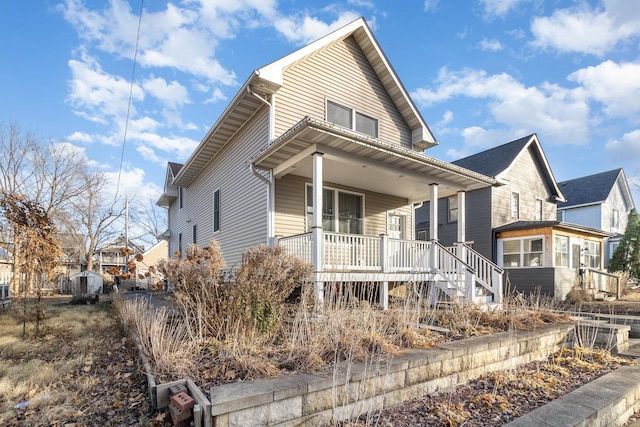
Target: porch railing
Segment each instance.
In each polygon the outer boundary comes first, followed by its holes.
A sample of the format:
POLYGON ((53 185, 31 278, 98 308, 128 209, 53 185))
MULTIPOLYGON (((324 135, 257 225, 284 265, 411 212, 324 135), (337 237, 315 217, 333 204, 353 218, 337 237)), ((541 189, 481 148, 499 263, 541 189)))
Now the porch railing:
POLYGON ((480 285, 488 290, 496 296, 501 296, 503 287, 503 278, 504 270, 467 245, 462 243, 457 243, 452 246, 445 248, 450 252, 467 263, 476 272, 476 280, 480 285))

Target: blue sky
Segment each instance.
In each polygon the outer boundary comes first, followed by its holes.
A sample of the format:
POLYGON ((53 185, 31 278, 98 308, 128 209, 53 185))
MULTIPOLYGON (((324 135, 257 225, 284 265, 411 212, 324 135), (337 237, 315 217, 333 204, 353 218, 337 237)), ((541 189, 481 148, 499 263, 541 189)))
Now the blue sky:
POLYGON ((621 167, 631 182, 636 203, 640 203, 640 9, 634 1, 450 0, 395 1, 357 0, 330 2, 290 0, 144 1, 133 87, 131 82, 141 0, 45 0, 41 1, 5 0, 0 5, 0 122, 19 125, 23 132, 31 132, 43 139, 71 143, 86 154, 88 164, 106 171, 116 185, 124 141, 124 159, 119 191, 143 204, 155 201, 162 190, 167 161, 184 162, 252 71, 361 16, 366 18, 383 50, 440 143, 426 154, 449 162, 536 132, 558 182, 621 167), (125 140, 126 110, 130 112, 125 140))

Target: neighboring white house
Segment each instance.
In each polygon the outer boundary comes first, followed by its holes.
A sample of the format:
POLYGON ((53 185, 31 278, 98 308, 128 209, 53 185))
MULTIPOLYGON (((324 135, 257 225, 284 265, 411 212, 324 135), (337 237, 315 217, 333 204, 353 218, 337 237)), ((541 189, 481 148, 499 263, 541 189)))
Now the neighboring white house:
POLYGON ((324 288, 335 283, 368 284, 368 289, 386 308, 389 288, 401 282, 433 283, 440 291, 464 299, 476 300, 477 290, 485 290, 496 302, 502 297, 501 278, 490 261, 468 248, 448 249, 438 243, 437 226, 429 230, 430 241, 414 241, 414 208, 418 203, 444 196, 459 195, 459 241, 465 241, 465 192, 498 184, 495 179, 450 163, 426 156, 423 151, 438 144, 372 33, 362 17, 316 41, 252 73, 184 165, 173 163, 168 164, 163 193, 157 203, 169 209, 169 254, 183 253, 191 242, 206 247, 212 238, 217 239, 229 268, 237 266, 244 251, 258 244, 279 244, 313 265, 316 302, 323 302, 324 288))
POLYGON ((72 289, 72 295, 93 294, 103 294, 103 278, 101 274, 90 271, 83 271, 72 276, 71 275, 72 289))
POLYGON ((606 266, 611 258, 624 233, 627 223, 628 215, 635 206, 630 189, 623 170, 619 168, 614 170, 591 175, 562 182, 558 184, 567 201, 558 203, 558 220, 582 225, 614 234, 614 236, 605 240, 604 261, 606 266))

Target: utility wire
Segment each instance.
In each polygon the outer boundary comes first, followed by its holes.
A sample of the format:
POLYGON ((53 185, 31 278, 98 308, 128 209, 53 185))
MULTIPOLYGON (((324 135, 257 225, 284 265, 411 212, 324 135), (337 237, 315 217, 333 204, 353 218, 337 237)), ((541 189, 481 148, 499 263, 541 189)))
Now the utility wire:
POLYGON ((116 189, 114 200, 114 202, 117 200, 119 189, 122 172, 124 157, 126 142, 129 121, 132 101, 132 96, 136 66, 139 43, 144 0, 141 0, 140 6, 138 27, 134 53, 132 72, 131 76, 129 97, 122 144, 121 156, 116 189))

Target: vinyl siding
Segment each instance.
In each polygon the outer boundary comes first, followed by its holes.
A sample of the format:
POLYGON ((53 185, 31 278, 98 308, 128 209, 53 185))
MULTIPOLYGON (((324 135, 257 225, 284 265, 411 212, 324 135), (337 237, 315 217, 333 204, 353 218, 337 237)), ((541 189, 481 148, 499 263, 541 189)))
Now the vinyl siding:
MULTIPOLYGON (((310 179, 294 175, 287 175, 276 181, 275 214, 275 235, 284 237, 305 232, 305 193, 306 183, 311 183, 310 179)), ((387 214, 393 211, 407 215, 407 237, 411 237, 410 230, 414 230, 411 220, 411 207, 406 199, 396 197, 325 182, 324 186, 364 194, 364 234, 370 236, 378 236, 387 232, 387 214)))
POLYGON ((267 111, 265 107, 251 120, 238 133, 216 156, 188 187, 184 188, 184 207, 180 211, 177 199, 169 208, 169 217, 171 228, 169 251, 171 255, 178 249, 178 235, 182 232, 182 241, 183 253, 192 241, 193 224, 197 226, 197 242, 200 247, 207 246, 211 238, 215 238, 220 245, 228 267, 237 266, 241 259, 242 252, 255 245, 267 242, 267 213, 266 185, 251 173, 246 161, 266 143, 268 131, 267 111), (220 232, 213 233, 213 193, 220 189, 220 232))
POLYGON ((283 79, 284 85, 277 93, 276 98, 275 137, 279 136, 306 116, 326 120, 325 109, 326 100, 330 100, 379 120, 379 138, 387 142, 400 144, 411 149, 411 131, 394 104, 355 40, 350 36, 294 64, 284 71, 283 79))
MULTIPOLYGON (((505 283, 510 285, 510 289, 505 288, 505 294, 515 291, 526 294, 536 293, 539 291, 542 295, 556 296, 555 287, 555 273, 558 269, 550 268, 519 268, 515 269, 505 269, 505 283)), ((560 274, 564 273, 568 269, 564 269, 560 274)))
POLYGON ((507 185, 493 188, 493 228, 520 220, 536 220, 536 200, 542 200, 543 208, 542 220, 557 220, 556 201, 552 199, 550 189, 543 179, 544 173, 541 169, 539 162, 535 160, 532 154, 532 147, 520 154, 506 176, 507 185), (520 194, 519 202, 520 210, 519 218, 511 218, 511 195, 513 191, 520 194))

